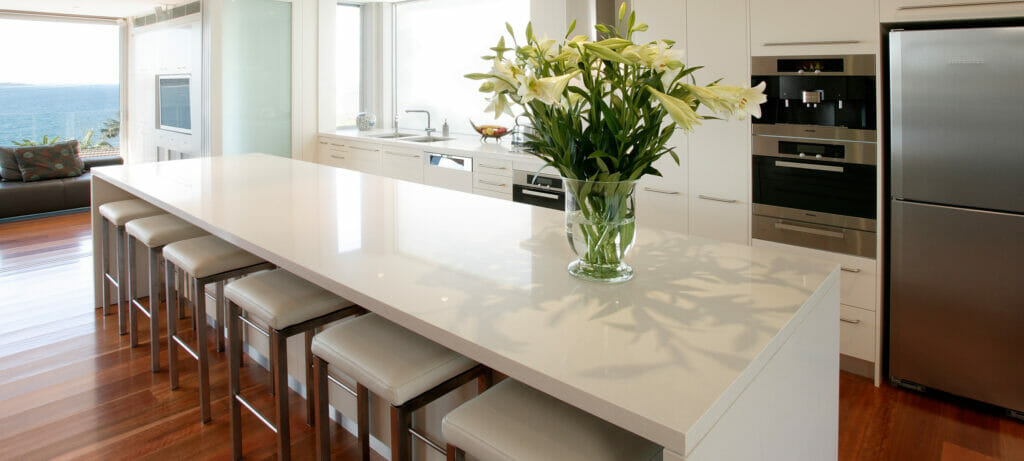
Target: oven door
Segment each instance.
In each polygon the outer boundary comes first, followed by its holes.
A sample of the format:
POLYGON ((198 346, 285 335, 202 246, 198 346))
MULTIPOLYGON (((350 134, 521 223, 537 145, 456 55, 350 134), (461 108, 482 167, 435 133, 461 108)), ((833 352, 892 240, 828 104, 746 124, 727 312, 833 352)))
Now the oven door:
POLYGON ((562 190, 544 187, 533 187, 521 184, 513 184, 513 201, 558 210, 564 210, 565 206, 565 192, 562 190))
POLYGON ((874 232, 876 215, 876 167, 871 165, 775 156, 753 155, 753 198, 755 214, 794 218, 807 222, 853 228, 874 232))

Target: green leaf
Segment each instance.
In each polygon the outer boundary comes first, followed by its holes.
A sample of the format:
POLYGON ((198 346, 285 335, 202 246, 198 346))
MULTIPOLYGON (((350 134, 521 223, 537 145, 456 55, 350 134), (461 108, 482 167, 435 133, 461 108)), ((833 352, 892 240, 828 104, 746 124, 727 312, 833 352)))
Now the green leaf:
POLYGON ((566 33, 564 37, 567 39, 571 36, 570 35, 575 29, 578 20, 574 19, 573 20, 570 24, 566 33))
POLYGON ((492 78, 493 76, 489 74, 479 73, 471 73, 469 74, 465 74, 464 77, 473 80, 484 80, 492 78))
POLYGON ((585 43, 584 48, 605 60, 616 62, 624 64, 629 64, 629 62, 620 54, 606 47, 593 43, 585 43))

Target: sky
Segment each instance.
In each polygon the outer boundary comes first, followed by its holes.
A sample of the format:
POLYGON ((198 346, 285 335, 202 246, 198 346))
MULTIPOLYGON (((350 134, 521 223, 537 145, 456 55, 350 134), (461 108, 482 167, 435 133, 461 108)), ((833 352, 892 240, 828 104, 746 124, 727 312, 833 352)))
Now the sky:
POLYGON ((99 84, 118 84, 119 49, 118 28, 115 24, 98 24, 9 19, 0 19, 0 83, 16 83, 50 85, 99 84))

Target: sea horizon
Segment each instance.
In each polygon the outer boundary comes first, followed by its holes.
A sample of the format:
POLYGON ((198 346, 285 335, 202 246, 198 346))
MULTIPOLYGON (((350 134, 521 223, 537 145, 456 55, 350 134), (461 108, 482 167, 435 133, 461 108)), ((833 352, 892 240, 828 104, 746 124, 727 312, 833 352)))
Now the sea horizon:
POLYGON ((0 145, 10 145, 27 139, 37 143, 45 136, 49 137, 60 136, 61 140, 72 139, 82 140, 89 130, 93 130, 92 142, 106 141, 114 147, 119 147, 119 137, 101 139, 105 121, 120 119, 120 90, 118 84, 29 84, 14 82, 0 82, 0 145))

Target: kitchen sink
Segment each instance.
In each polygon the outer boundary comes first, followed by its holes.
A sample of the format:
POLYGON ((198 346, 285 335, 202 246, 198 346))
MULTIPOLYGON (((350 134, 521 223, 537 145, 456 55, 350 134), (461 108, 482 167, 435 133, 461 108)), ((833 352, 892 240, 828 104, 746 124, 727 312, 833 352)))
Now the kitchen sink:
POLYGON ((434 136, 430 136, 421 136, 417 137, 405 138, 402 140, 413 142, 426 143, 444 141, 455 139, 451 137, 444 137, 434 136))
POLYGON ((405 133, 387 133, 385 134, 373 135, 368 137, 383 139, 389 139, 406 138, 416 136, 415 134, 405 133))

